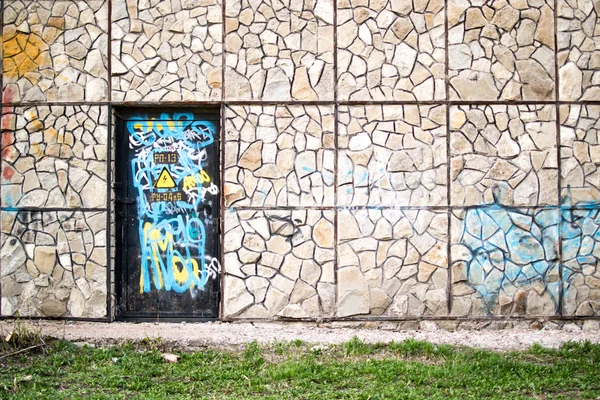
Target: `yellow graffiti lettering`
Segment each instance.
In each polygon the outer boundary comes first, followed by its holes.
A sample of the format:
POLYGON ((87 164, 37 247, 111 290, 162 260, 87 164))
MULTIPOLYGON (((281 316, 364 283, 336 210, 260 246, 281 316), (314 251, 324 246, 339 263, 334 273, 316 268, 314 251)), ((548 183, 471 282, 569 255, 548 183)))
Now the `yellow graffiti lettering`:
MULTIPOLYGON (((173 256, 172 263, 173 274, 174 278, 179 284, 183 284, 188 281, 189 275, 188 269, 185 262, 177 256, 173 256)), ((199 272, 199 269, 197 261, 191 258, 191 262, 193 271, 193 275, 197 277, 199 272)), ((195 283, 193 281, 189 288, 194 287, 195 283)))
MULTIPOLYGON (((151 262, 154 266, 158 277, 159 285, 158 289, 160 289, 164 286, 164 282, 159 260, 161 259, 160 252, 164 252, 173 247, 172 238, 173 238, 172 234, 166 233, 165 239, 161 240, 161 232, 157 229, 152 229, 152 224, 148 222, 144 224, 144 230, 143 228, 145 242, 147 243, 149 238, 154 242, 151 247, 152 255, 151 262)), ((143 286, 144 288, 143 274, 140 277, 140 293, 144 293, 143 286)))
MULTIPOLYGON (((172 271, 171 277, 166 277, 168 280, 173 279, 180 284, 184 284, 190 279, 189 270, 191 266, 193 276, 199 277, 199 266, 196 259, 184 260, 174 254, 170 260, 168 254, 173 254, 174 244, 173 236, 170 232, 162 234, 160 230, 152 228, 152 223, 148 222, 144 224, 143 233, 144 240, 146 243, 150 242, 151 254, 147 259, 153 265, 158 278, 157 290, 164 288, 165 284, 160 265, 162 261, 166 261, 165 266, 170 266, 172 271), (166 254, 166 260, 162 256, 166 254)), ((144 277, 142 273, 140 276, 140 293, 144 294, 144 277)), ((190 287, 194 287, 195 282, 191 282, 190 287)))
POLYGON ((201 169, 200 176, 203 183, 207 183, 211 181, 210 177, 206 171, 202 170, 201 169))
MULTIPOLYGON (((188 190, 190 189, 198 186, 198 182, 196 176, 197 175, 190 175, 183 178, 183 188, 184 190, 188 190)), ((199 176, 201 182, 204 183, 208 183, 212 180, 211 179, 207 172, 203 170, 201 170, 199 176)))
POLYGON ((185 190, 189 190, 189 189, 197 186, 197 183, 194 175, 190 175, 183 178, 183 189, 185 190))

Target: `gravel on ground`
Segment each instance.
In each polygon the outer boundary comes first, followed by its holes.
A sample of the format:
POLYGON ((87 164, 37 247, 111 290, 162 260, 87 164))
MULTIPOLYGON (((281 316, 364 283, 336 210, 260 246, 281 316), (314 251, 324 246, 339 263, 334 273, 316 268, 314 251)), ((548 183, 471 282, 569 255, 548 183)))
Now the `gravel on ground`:
MULTIPOLYGON (((37 320, 33 321, 18 321, 29 329, 37 329, 43 336, 98 345, 104 345, 127 342, 138 342, 147 339, 155 340, 159 338, 165 344, 175 348, 192 350, 206 347, 235 349, 255 340, 262 344, 293 341, 299 339, 307 343, 329 345, 347 342, 355 336, 369 343, 382 343, 397 342, 412 338, 438 344, 446 344, 502 351, 526 349, 537 343, 544 347, 555 348, 568 341, 583 341, 588 340, 593 343, 600 343, 600 333, 597 322, 594 329, 581 329, 573 325, 573 329, 541 329, 461 330, 457 331, 435 330, 413 330, 397 331, 391 330, 322 326, 304 323, 281 323, 277 322, 259 323, 244 322, 240 323, 213 322, 201 323, 133 323, 117 322, 109 323, 37 320)), ((0 334, 6 335, 13 330, 15 320, 2 320, 0 324, 0 334)))

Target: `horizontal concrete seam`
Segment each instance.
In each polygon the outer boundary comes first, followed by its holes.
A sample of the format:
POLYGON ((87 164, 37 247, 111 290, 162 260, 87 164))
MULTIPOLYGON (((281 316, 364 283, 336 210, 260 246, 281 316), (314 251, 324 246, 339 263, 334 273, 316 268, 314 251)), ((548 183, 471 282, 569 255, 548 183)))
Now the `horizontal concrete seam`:
POLYGON ((108 212, 110 208, 71 208, 49 207, 45 208, 31 207, 25 207, 21 208, 15 207, 0 207, 0 211, 7 212, 108 212))
POLYGON ((14 107, 64 106, 107 106, 111 105, 115 107, 183 107, 206 106, 219 106, 223 104, 227 106, 266 106, 270 105, 291 106, 295 105, 316 106, 357 106, 380 105, 483 105, 559 105, 600 105, 600 100, 572 101, 489 101, 482 100, 478 101, 463 101, 450 100, 428 101, 397 101, 395 100, 375 101, 287 101, 254 100, 252 101, 205 101, 175 102, 20 102, 0 103, 0 106, 9 108, 14 107))

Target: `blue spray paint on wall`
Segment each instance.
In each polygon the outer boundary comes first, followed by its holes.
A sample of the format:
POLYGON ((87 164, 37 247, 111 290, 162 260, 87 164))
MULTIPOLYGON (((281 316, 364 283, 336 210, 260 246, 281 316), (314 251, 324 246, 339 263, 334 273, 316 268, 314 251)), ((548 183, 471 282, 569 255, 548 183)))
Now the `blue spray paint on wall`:
POLYGON ((517 289, 527 287, 537 282, 543 283, 556 306, 558 302, 558 252, 559 220, 558 209, 552 208, 530 211, 509 208, 495 204, 467 209, 459 242, 467 248, 469 253, 466 263, 467 282, 483 297, 487 310, 491 313, 497 305, 500 294, 513 292, 517 289))
POLYGON ((600 286, 600 203, 593 201, 579 201, 573 207, 569 189, 561 207, 561 226, 562 248, 564 295, 565 300, 563 310, 566 315, 596 315, 600 313, 600 298, 597 293, 600 286))
MULTIPOLYGON (((542 290, 549 295, 557 312, 559 294, 561 289, 565 299, 563 311, 567 314, 574 314, 588 296, 583 281, 593 280, 600 262, 600 203, 594 201, 573 203, 567 189, 567 194, 562 200, 560 206, 531 209, 507 207, 499 204, 476 206, 466 210, 457 243, 463 246, 468 254, 461 256, 465 263, 466 281, 482 298, 488 313, 498 312, 499 296, 506 293, 508 298, 517 290, 542 290), (562 288, 559 276, 559 244, 562 251, 562 288)), ((592 313, 600 312, 600 307, 596 311, 595 300, 586 299, 592 301, 592 313)))
POLYGON ((152 288, 180 293, 202 289, 210 278, 216 278, 219 267, 217 259, 205 254, 206 238, 205 224, 212 222, 210 212, 202 211, 214 201, 211 197, 218 194, 218 188, 203 168, 208 163, 206 148, 214 142, 215 127, 210 121, 196 121, 191 113, 161 114, 160 119, 141 118, 127 122, 126 128, 129 135, 130 146, 135 152, 131 165, 134 185, 137 190, 141 259, 140 292, 149 292, 152 288))

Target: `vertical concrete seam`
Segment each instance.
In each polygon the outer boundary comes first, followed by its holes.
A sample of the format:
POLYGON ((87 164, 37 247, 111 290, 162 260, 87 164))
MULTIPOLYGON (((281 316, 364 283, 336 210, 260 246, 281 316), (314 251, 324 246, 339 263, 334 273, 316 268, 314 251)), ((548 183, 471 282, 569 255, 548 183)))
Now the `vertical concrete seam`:
POLYGON ((333 43, 334 95, 334 102, 333 106, 334 118, 334 125, 333 129, 334 139, 334 190, 333 199, 334 227, 333 232, 334 266, 334 288, 335 294, 334 298, 333 317, 337 315, 339 301, 338 297, 339 293, 338 287, 339 283, 338 276, 338 270, 339 266, 338 259, 338 216, 339 212, 338 201, 338 171, 339 167, 338 162, 339 158, 338 151, 339 153, 338 136, 339 132, 338 125, 339 112, 338 93, 338 62, 337 51, 338 45, 337 36, 338 14, 338 0, 333 0, 333 34, 334 38, 333 43))
POLYGON ((112 99, 112 81, 111 77, 112 73, 112 0, 107 0, 107 36, 107 75, 108 91, 107 96, 109 103, 107 107, 107 158, 106 164, 107 172, 106 178, 107 186, 107 196, 106 203, 107 207, 106 222, 106 253, 107 259, 106 263, 107 285, 107 317, 110 323, 114 320, 114 316, 112 304, 112 297, 114 294, 112 288, 113 277, 112 258, 113 251, 112 234, 113 224, 111 223, 112 219, 112 147, 114 138, 112 120, 112 106, 110 102, 112 99))
POLYGON ((224 174, 225 166, 224 162, 225 158, 225 114, 226 110, 225 99, 225 76, 226 54, 225 48, 226 26, 226 0, 222 0, 221 5, 222 10, 221 51, 221 99, 219 108, 220 114, 220 127, 219 131, 220 149, 219 165, 220 169, 220 189, 221 193, 220 198, 219 244, 220 262, 221 267, 219 276, 220 280, 219 284, 220 290, 218 302, 218 317, 221 321, 224 317, 225 291, 225 239, 225 202, 224 191, 225 183, 224 174))
POLYGON ((108 5, 107 6, 107 22, 107 79, 108 89, 107 98, 109 105, 112 100, 112 4, 113 0, 107 0, 108 5))
POLYGON ((563 261, 562 246, 562 177, 561 154, 560 119, 560 102, 558 56, 558 0, 554 0, 554 60, 555 64, 554 69, 555 75, 554 79, 555 87, 554 96, 555 94, 555 117, 557 164, 557 182, 558 230, 558 238, 557 242, 558 246, 558 298, 556 313, 559 317, 563 315, 564 299, 563 261))
POLYGON ((447 294, 447 314, 450 315, 452 311, 452 270, 451 247, 451 223, 452 219, 451 202, 451 164, 450 141, 451 136, 450 125, 450 101, 449 68, 449 31, 448 8, 448 0, 444 0, 444 23, 445 67, 445 96, 446 100, 445 104, 446 118, 446 146, 447 168, 446 176, 447 194, 447 250, 447 294))
MULTIPOLYGON (((4 0, 0 0, 0 35, 1 33, 0 53, 2 61, 4 60, 3 51, 3 44, 4 40, 3 38, 4 30, 3 32, 4 18, 4 0)), ((0 122, 3 120, 5 109, 3 98, 4 92, 4 86, 3 77, 4 69, 2 65, 2 70, 0 74, 0 101, 2 102, 2 106, 0 108, 0 122)), ((2 317, 2 286, 0 283, 0 317, 2 317)), ((0 244, 2 240, 3 231, 2 228, 2 220, 0 217, 0 244)), ((2 185, 0 185, 0 206, 2 203, 2 185)), ((4 157, 0 157, 0 171, 2 171, 2 158, 4 157)), ((2 257, 0 257, 0 271, 2 271, 2 257)), ((0 141, 0 149, 4 146, 0 141)))
POLYGON ((114 135, 113 136, 112 113, 112 106, 109 104, 107 111, 107 123, 108 127, 107 150, 107 187, 106 234, 107 261, 106 265, 107 281, 107 317, 109 321, 113 321, 114 317, 112 310, 112 297, 114 294, 112 288, 112 275, 114 272, 112 266, 112 257, 113 251, 112 232, 113 228, 112 219, 112 165, 112 147, 114 135))

